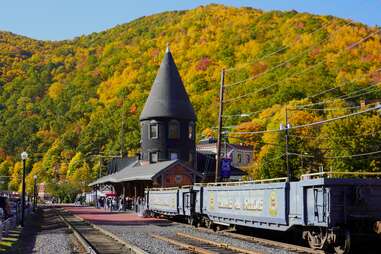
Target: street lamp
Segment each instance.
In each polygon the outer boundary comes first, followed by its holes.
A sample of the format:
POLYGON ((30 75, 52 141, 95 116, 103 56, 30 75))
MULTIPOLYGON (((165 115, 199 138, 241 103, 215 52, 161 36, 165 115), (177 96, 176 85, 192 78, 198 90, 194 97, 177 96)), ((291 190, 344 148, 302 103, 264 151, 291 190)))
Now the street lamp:
POLYGON ((24 151, 24 152, 21 153, 21 158, 23 162, 23 166, 22 183, 22 194, 21 213, 22 211, 21 220, 21 225, 23 228, 24 224, 24 218, 25 200, 25 163, 28 157, 28 153, 24 151))
POLYGON ((37 201, 37 175, 34 175, 34 195, 33 210, 36 211, 37 201))

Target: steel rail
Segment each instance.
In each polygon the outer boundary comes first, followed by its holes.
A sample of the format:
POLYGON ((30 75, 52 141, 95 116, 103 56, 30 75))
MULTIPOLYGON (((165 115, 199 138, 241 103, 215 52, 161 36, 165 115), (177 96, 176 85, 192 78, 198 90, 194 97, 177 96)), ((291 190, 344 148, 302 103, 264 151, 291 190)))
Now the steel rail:
POLYGON ((56 213, 71 230, 74 234, 74 235, 85 249, 91 254, 114 253, 124 253, 143 254, 147 254, 145 251, 121 239, 112 233, 89 222, 69 212, 65 211, 65 217, 59 209, 56 209, 56 213), (78 228, 82 222, 82 225, 86 224, 86 228, 82 232, 78 228), (77 221, 72 222, 66 217, 71 217, 77 221), (107 245, 106 243, 110 243, 107 245))
POLYGON ((162 236, 154 234, 149 234, 154 238, 167 242, 171 244, 179 247, 190 251, 194 253, 203 254, 215 254, 215 252, 212 252, 207 250, 203 248, 198 247, 188 244, 172 239, 162 236))
POLYGON ((189 239, 203 243, 214 246, 220 248, 230 250, 234 252, 242 253, 247 254, 262 254, 262 252, 255 251, 241 248, 230 244, 218 242, 201 238, 187 234, 186 234, 179 232, 178 231, 177 235, 185 238, 189 238, 189 239))

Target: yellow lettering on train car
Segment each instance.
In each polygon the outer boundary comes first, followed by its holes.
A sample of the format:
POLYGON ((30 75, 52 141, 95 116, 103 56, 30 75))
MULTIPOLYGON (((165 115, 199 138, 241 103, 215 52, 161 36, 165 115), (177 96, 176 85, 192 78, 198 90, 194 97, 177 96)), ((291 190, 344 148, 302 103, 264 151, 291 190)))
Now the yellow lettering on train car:
POLYGON ((277 193, 274 191, 273 190, 270 194, 269 203, 269 214, 273 217, 277 216, 278 212, 278 206, 277 197, 277 193))
POLYGON ((214 209, 215 207, 215 200, 214 193, 212 194, 210 194, 209 199, 209 205, 210 209, 214 209))

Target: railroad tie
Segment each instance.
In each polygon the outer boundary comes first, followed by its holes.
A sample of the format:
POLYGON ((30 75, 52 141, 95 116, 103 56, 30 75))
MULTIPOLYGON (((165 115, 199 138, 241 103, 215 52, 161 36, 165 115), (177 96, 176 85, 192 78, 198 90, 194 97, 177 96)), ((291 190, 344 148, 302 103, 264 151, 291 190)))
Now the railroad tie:
POLYGON ((235 246, 226 243, 222 243, 209 240, 197 237, 179 232, 178 231, 177 235, 182 237, 190 239, 204 243, 221 248, 222 248, 233 251, 248 254, 262 254, 264 253, 260 252, 252 250, 245 249, 235 246))

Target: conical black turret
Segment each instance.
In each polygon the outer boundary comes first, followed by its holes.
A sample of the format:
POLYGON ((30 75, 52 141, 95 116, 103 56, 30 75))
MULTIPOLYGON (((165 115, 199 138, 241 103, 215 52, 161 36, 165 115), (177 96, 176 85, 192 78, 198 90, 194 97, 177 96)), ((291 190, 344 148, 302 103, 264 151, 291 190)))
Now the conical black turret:
POLYGON ((140 120, 143 120, 160 117, 174 118, 192 120, 196 120, 196 116, 185 89, 169 48, 168 46, 159 70, 143 110, 140 116, 140 120))
POLYGON ((196 116, 185 89, 169 48, 167 48, 165 55, 146 102, 143 110, 140 116, 141 126, 141 150, 142 160, 152 163, 160 161, 179 159, 193 167, 195 160, 195 126, 196 116))

